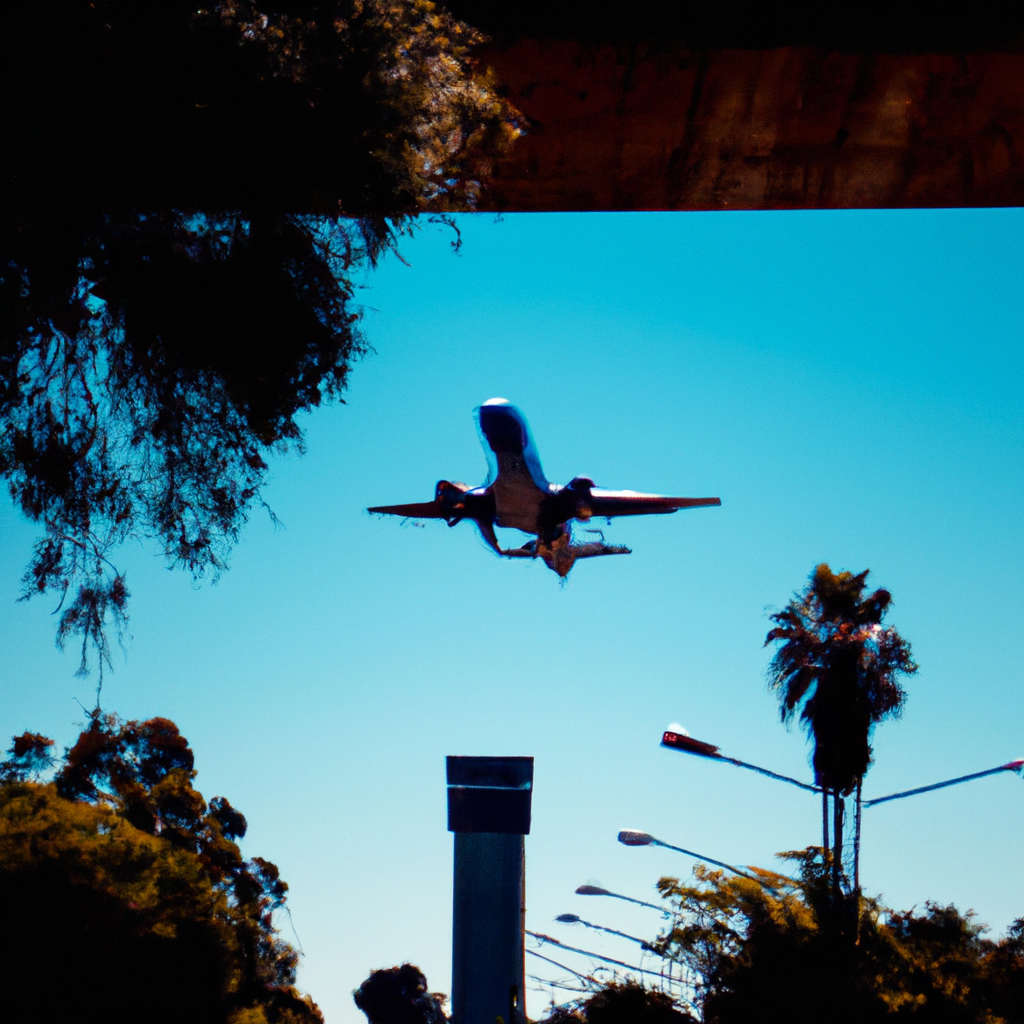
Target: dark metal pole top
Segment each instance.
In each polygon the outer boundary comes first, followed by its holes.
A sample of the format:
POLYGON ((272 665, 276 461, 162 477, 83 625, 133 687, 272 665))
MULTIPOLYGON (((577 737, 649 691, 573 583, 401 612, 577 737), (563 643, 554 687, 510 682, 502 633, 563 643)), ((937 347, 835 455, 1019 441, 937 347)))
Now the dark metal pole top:
POLYGON ((446 760, 448 793, 448 831, 464 833, 483 832, 527 835, 530 831, 533 776, 533 757, 478 757, 448 756, 446 760))

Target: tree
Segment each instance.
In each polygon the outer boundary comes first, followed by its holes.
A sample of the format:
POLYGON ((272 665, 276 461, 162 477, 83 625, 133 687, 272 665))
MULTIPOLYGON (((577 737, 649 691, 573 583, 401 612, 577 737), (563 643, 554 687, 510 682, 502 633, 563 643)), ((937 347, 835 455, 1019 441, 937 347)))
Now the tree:
POLYGON ((868 897, 850 935, 835 927, 836 904, 831 883, 831 860, 820 847, 782 854, 800 867, 798 880, 756 868, 754 880, 698 866, 693 883, 665 877, 657 883, 673 914, 672 923, 658 941, 658 949, 689 971, 703 1024, 814 1024, 826 1020, 840 1024, 880 1024, 904 1020, 924 1024, 1018 1024, 1024 1020, 1024 959, 1021 955, 1024 922, 1017 921, 1001 941, 986 940, 984 927, 954 907, 927 903, 922 912, 895 912, 868 897))
POLYGON ((859 884, 856 862, 858 857, 861 783, 872 761, 870 737, 876 723, 900 715, 906 696, 897 679, 917 671, 909 645, 894 628, 880 625, 893 599, 887 590, 879 589, 865 595, 868 570, 856 575, 849 572, 833 573, 827 564, 820 564, 814 571, 807 586, 770 619, 777 625, 768 633, 765 644, 779 644, 768 668, 769 687, 778 695, 783 722, 789 722, 798 714, 814 745, 812 759, 816 782, 823 790, 823 848, 829 848, 827 800, 830 794, 833 801, 833 830, 832 863, 834 886, 838 891, 842 869, 844 797, 857 790, 854 865, 854 888, 859 884))
POLYGON ((469 51, 480 35, 424 0, 224 0, 203 6, 181 0, 17 0, 5 8, 0 94, 0 470, 19 509, 44 529, 24 579, 24 596, 55 591, 63 604, 57 640, 82 639, 82 672, 90 646, 109 663, 108 624, 119 636, 126 623, 128 587, 110 556, 127 538, 153 538, 170 562, 197 576, 221 571, 241 528, 260 498, 269 455, 302 448, 297 415, 343 394, 352 363, 368 351, 353 298, 352 272, 394 247, 419 214, 472 208, 491 160, 521 131, 515 114, 469 51))
MULTIPOLYGON (((616 981, 602 987, 587 997, 552 1009, 543 1024, 695 1024, 695 1018, 680 1009, 668 995, 631 981, 621 982, 616 981)), ((366 1015, 370 1024, 447 1024, 448 1019, 443 1011, 445 995, 429 992, 425 976, 415 965, 404 965, 374 971, 352 995, 356 1004, 366 1015)))
POLYGON ((412 964, 407 963, 400 966, 373 971, 353 994, 353 998, 358 1008, 366 1014, 369 1024, 446 1024, 447 1018, 443 1010, 446 995, 428 992, 426 979, 421 970, 412 964))
POLYGON ((632 981, 609 983, 588 997, 567 1005, 556 1007, 546 1019, 545 1024, 695 1024, 695 1018, 680 1008, 670 996, 663 992, 648 988, 642 984, 632 981))
POLYGON ((63 760, 50 756, 51 740, 29 732, 16 739, 0 769, 0 901, 6 916, 0 939, 0 1016, 5 1020, 102 1020, 111 1024, 174 1024, 186 1020, 200 1024, 323 1024, 316 1005, 293 988, 298 954, 277 935, 271 915, 284 906, 287 888, 274 864, 261 858, 243 859, 237 843, 246 833, 246 818, 221 796, 207 803, 192 784, 195 760, 187 742, 168 719, 123 722, 97 711, 63 760))

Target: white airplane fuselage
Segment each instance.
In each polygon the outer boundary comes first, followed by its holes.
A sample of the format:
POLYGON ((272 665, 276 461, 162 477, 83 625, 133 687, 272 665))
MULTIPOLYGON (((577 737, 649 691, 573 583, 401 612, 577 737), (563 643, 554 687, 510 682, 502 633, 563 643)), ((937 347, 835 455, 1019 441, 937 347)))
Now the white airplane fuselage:
POLYGON ((512 558, 540 558, 563 579, 577 559, 630 552, 627 546, 606 544, 603 540, 574 543, 570 522, 633 515, 669 514, 683 508, 721 504, 719 498, 687 498, 597 488, 589 477, 577 476, 565 486, 550 483, 544 475, 538 453, 524 415, 504 399, 490 399, 475 411, 481 438, 490 466, 488 482, 476 488, 442 479, 436 484, 434 501, 371 507, 369 512, 415 518, 444 519, 450 527, 467 518, 475 522, 484 541, 498 554, 512 558), (535 538, 519 547, 502 548, 493 527, 516 529, 535 538))
MULTIPOLYGON (((501 452, 496 455, 499 471, 490 488, 495 500, 495 524, 500 527, 517 529, 529 534, 537 534, 541 503, 548 495, 532 481, 524 456, 515 453, 501 452)), ((562 488, 549 485, 551 494, 562 488)))

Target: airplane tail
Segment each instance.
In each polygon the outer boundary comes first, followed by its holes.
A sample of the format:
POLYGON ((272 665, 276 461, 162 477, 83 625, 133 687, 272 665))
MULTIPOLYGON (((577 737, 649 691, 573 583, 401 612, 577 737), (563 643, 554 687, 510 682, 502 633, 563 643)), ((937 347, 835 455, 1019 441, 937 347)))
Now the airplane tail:
POLYGON ((487 457, 489 472, 487 484, 493 483, 497 478, 499 470, 498 460, 501 455, 521 455, 530 476, 536 486, 546 492, 550 486, 543 472, 537 448, 525 417, 519 409, 504 399, 493 398, 474 410, 482 445, 487 457))

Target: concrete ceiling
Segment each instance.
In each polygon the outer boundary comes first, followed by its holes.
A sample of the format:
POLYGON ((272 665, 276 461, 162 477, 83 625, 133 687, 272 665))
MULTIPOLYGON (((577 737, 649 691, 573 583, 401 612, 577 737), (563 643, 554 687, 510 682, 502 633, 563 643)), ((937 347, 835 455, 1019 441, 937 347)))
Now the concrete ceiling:
POLYGON ((586 15, 598 9, 565 3, 545 8, 464 0, 452 4, 455 13, 491 33, 492 42, 480 51, 524 116, 529 130, 493 172, 482 206, 494 210, 682 210, 988 206, 1024 206, 1024 18, 996 15, 982 5, 920 20, 908 6, 893 5, 887 20, 867 5, 818 7, 816 19, 803 18, 795 6, 746 4, 746 8, 655 3, 639 8, 633 18, 586 15))

